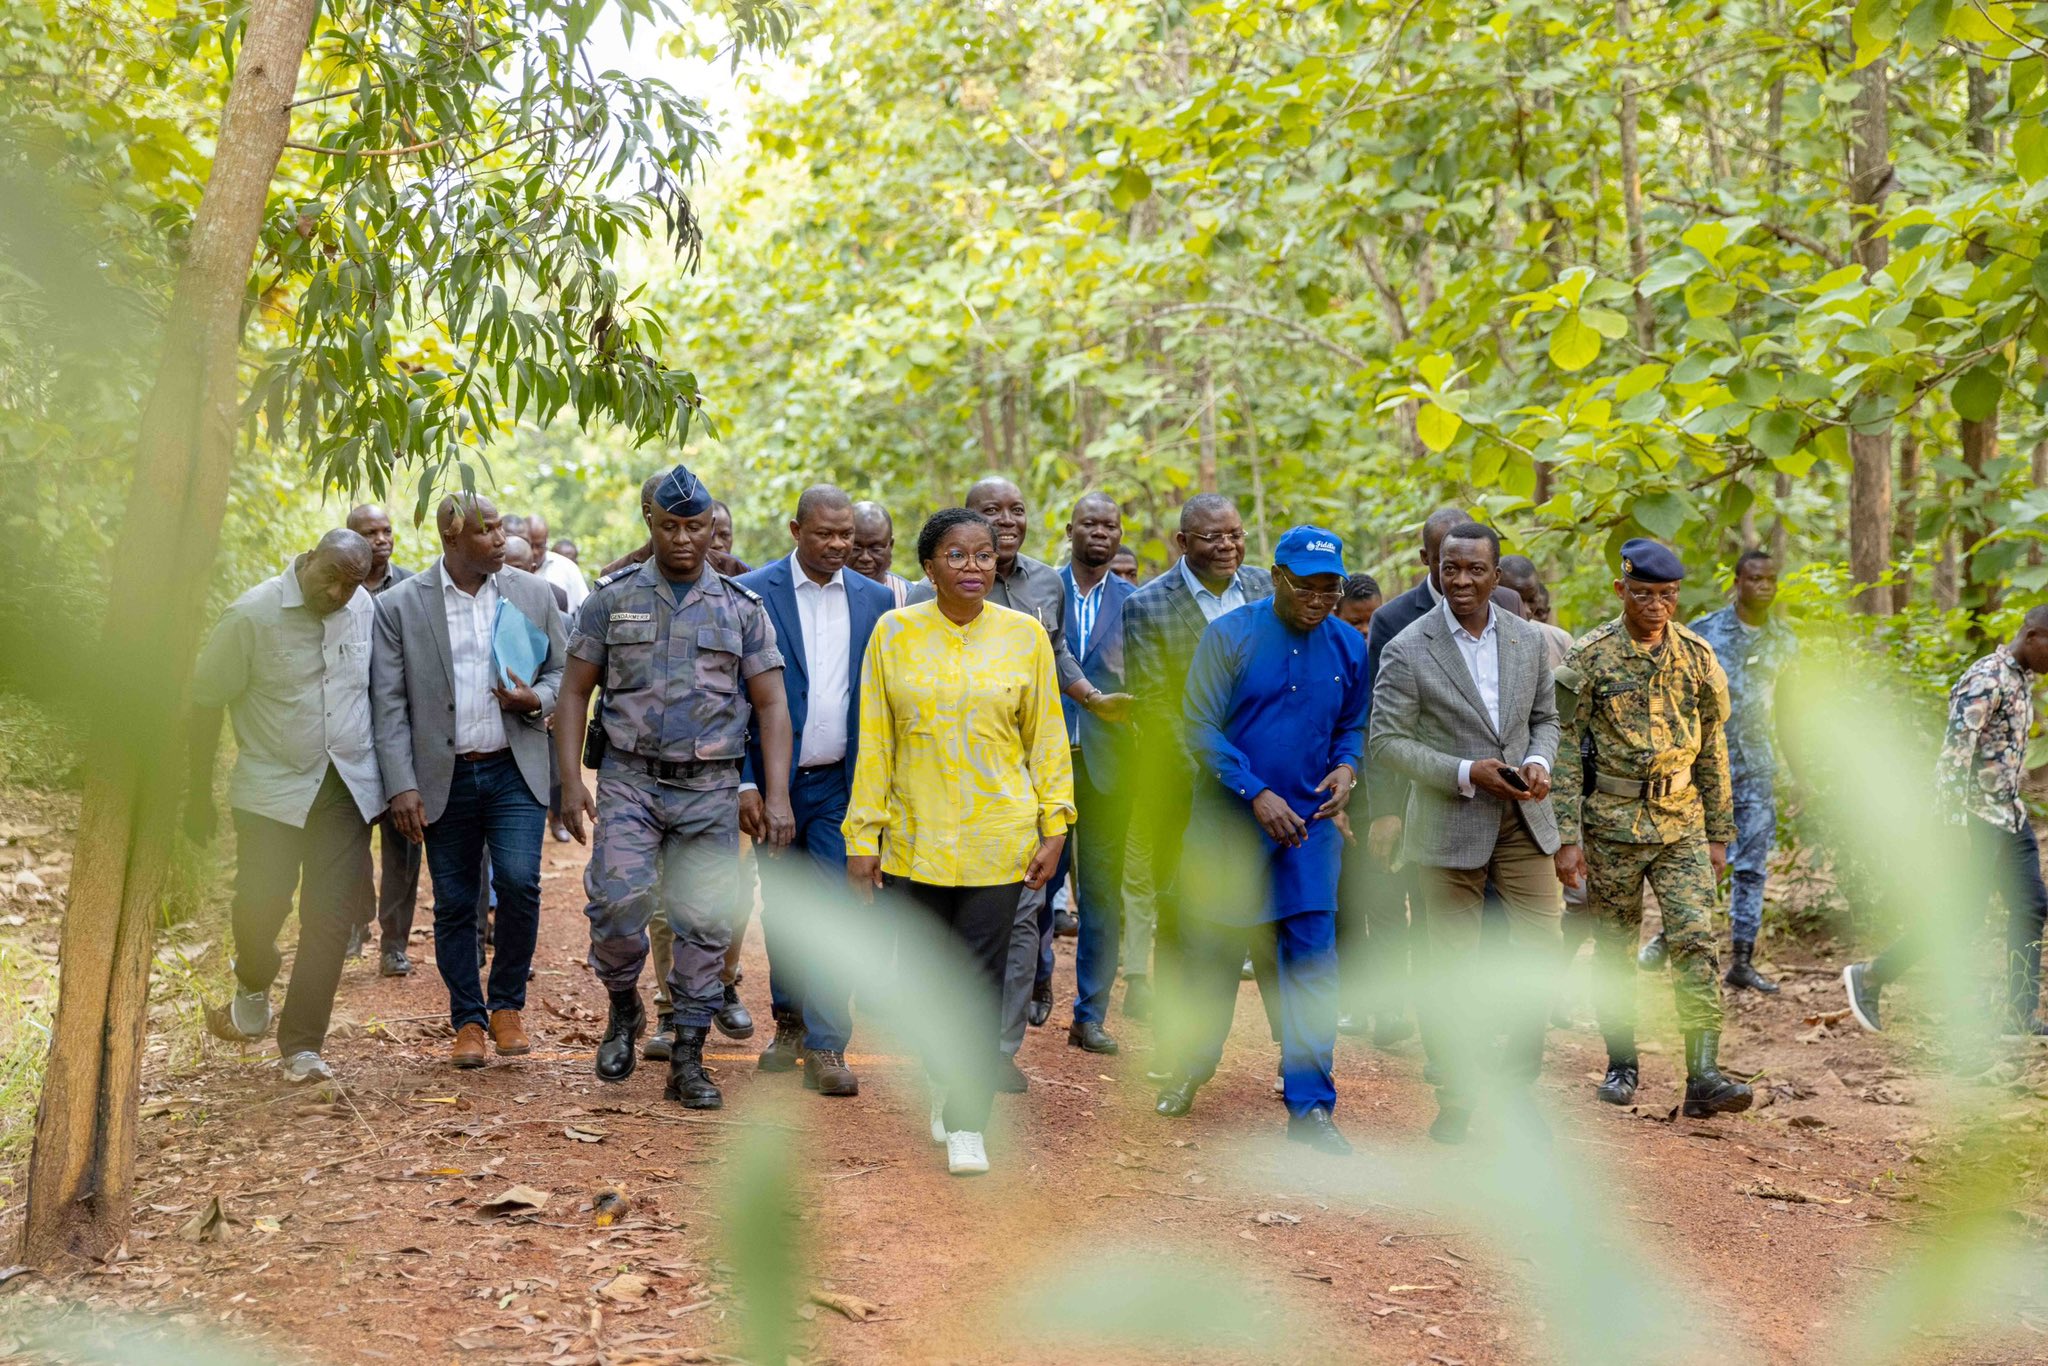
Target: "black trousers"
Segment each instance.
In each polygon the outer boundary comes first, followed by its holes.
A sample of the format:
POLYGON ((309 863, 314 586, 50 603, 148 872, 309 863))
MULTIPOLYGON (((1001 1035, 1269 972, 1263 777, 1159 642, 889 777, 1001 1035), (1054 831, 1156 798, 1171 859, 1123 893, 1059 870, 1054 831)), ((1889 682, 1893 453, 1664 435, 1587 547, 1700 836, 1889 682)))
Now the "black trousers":
POLYGON ((985 1131, 993 1102, 993 1068, 1000 1046, 1002 990, 1011 934, 1023 888, 1021 881, 993 886, 949 887, 890 877, 889 886, 918 905, 965 950, 980 979, 977 990, 966 992, 965 1021, 972 1035, 964 1052, 976 1060, 976 1065, 945 1076, 943 1067, 933 1066, 934 1078, 944 1089, 944 1122, 948 1131, 985 1131))
MULTIPOLYGON (((2004 901, 2008 915, 2005 996, 2006 1012, 2022 1020, 2031 1018, 2039 1005, 2044 924, 2048 924, 2048 886, 2043 882, 2038 844, 2030 823, 2023 820, 2018 831, 2009 832, 1971 815, 1968 820, 1971 859, 1991 870, 1993 887, 2004 901)), ((1909 931, 1872 963, 1869 976, 1880 985, 1894 981, 1923 957, 1927 948, 1924 928, 1909 931)))
POLYGON ((338 772, 330 765, 302 828, 238 809, 232 813, 237 835, 237 859, 231 917, 236 976, 243 991, 267 990, 281 971, 282 956, 276 943, 297 895, 300 924, 298 948, 277 1032, 281 1057, 321 1049, 352 928, 359 922, 359 908, 370 901, 370 830, 338 772))

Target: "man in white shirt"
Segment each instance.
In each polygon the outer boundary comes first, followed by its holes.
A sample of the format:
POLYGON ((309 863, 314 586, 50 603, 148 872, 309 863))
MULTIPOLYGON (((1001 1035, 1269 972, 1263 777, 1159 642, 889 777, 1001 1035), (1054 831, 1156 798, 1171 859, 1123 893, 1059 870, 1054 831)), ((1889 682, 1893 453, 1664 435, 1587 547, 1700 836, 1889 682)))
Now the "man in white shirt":
MULTIPOLYGON (((797 831, 789 849, 807 853, 832 886, 845 878, 844 822, 858 747, 858 682, 867 644, 878 617, 896 606, 889 589, 846 567, 855 534, 855 507, 846 493, 828 484, 805 489, 788 526, 795 548, 789 556, 741 576, 736 583, 761 598, 785 664, 784 685, 795 742, 790 790, 797 831)), ((843 1056, 851 1036, 851 984, 827 972, 831 955, 810 944, 802 962, 775 905, 764 900, 762 923, 776 1036, 758 1060, 762 1071, 790 1071, 802 1060, 805 1086, 827 1096, 857 1095, 858 1083, 843 1056)), ((760 812, 763 799, 757 785, 763 760, 757 728, 750 726, 747 763, 740 798, 743 820, 760 812)))
POLYGON ((1510 944, 1520 970, 1540 979, 1556 970, 1563 888, 1553 860, 1560 842, 1548 794, 1560 727, 1545 641, 1534 624, 1498 607, 1490 598, 1499 578, 1499 536, 1484 525, 1468 522, 1450 529, 1441 541, 1438 579, 1443 602, 1386 645, 1369 730, 1371 762, 1410 787, 1401 827, 1406 859, 1419 868, 1436 980, 1424 1040, 1439 1071, 1439 1113, 1430 1134, 1443 1143, 1462 1142, 1483 1078, 1477 1055, 1503 1030, 1510 1040, 1502 1076, 1520 1105, 1540 1070, 1549 992, 1518 993, 1474 980, 1486 886, 1490 880, 1507 908, 1510 944))
POLYGON ((238 750, 229 796, 238 839, 232 920, 237 988, 227 1016, 234 1033, 260 1039, 272 1022, 268 990, 282 966, 276 938, 292 909, 294 890, 299 888, 300 944, 278 1029, 281 1068, 295 1083, 333 1077, 321 1051, 356 911, 370 896, 370 824, 386 806, 374 748, 369 692, 374 604, 362 585, 372 568, 372 546, 354 531, 336 529, 279 575, 244 593, 220 618, 199 659, 194 677, 191 788, 185 828, 200 843, 213 833, 212 776, 224 708, 233 716, 238 750))
POLYGON ((529 517, 524 535, 530 545, 543 553, 537 574, 563 591, 567 599, 564 610, 572 619, 590 590, 577 562, 549 548, 549 528, 545 515, 536 513, 529 517))

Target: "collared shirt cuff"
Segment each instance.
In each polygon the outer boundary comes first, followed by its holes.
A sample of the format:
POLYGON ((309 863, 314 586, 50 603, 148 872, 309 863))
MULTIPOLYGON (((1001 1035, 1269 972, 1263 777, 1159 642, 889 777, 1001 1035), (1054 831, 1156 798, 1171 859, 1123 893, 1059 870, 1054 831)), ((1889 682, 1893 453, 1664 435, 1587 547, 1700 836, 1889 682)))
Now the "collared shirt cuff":
POLYGON ((1532 754, 1525 757, 1522 767, 1534 764, 1540 765, 1546 772, 1550 772, 1551 764, 1542 755, 1532 754))
POLYGON ((743 781, 738 788, 739 792, 760 791, 758 784, 750 781, 743 781))
POLYGON ((1471 781, 1471 772, 1473 765, 1473 760, 1460 761, 1457 776, 1457 784, 1460 795, 1466 798, 1472 798, 1476 796, 1476 790, 1471 781))

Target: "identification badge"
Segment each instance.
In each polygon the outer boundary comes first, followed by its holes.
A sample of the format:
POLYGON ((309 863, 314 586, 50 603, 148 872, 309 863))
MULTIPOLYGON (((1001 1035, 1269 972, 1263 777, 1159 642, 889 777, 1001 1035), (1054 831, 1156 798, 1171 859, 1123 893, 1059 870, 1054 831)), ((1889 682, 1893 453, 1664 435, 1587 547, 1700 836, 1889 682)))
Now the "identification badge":
POLYGON ((652 613, 614 612, 607 619, 612 622, 647 622, 653 619, 652 613))

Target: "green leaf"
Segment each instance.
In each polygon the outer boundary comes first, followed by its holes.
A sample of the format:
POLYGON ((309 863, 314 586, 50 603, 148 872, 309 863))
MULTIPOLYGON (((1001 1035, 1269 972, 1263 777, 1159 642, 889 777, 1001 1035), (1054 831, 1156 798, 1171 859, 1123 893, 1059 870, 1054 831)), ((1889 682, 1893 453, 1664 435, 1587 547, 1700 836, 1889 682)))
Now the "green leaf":
POLYGON ((1938 45, 1947 29, 1954 0, 1919 0, 1900 28, 1900 36, 1920 52, 1931 52, 1938 45))
POLYGON ((1707 221, 1695 224, 1681 235, 1680 241, 1711 261, 1715 260, 1728 239, 1728 230, 1721 222, 1707 221))
POLYGON ((2030 278, 2035 292, 2044 299, 2048 299, 2048 236, 2044 236, 2042 240, 2036 244, 2036 253, 2030 271, 2030 278))
POLYGON ((1449 354, 1435 353, 1420 359, 1417 363, 1417 372, 1432 389, 1442 390, 1451 374, 1453 362, 1449 354))
POLYGON ((1777 410, 1758 414, 1751 422, 1748 429, 1748 441, 1757 451, 1775 461, 1788 457, 1797 446, 1803 430, 1803 425, 1798 413, 1787 410, 1777 410))
POLYGON ((2002 367, 1986 364, 1972 368, 1956 379, 1951 390, 1951 402, 1958 416, 1969 421, 1980 422, 1991 417, 1996 413, 2005 388, 2005 375, 2002 367))
POLYGON ((1653 535, 1667 539, 1673 538, 1691 516, 1691 505, 1684 494, 1675 490, 1668 490, 1636 499, 1630 505, 1630 514, 1641 527, 1653 535))
POLYGON ((1627 333, 1629 326, 1628 319, 1620 313, 1605 309, 1589 307, 1580 309, 1580 319, 1606 339, 1619 339, 1627 333))
POLYGON ((1318 283, 1311 283, 1301 288, 1298 292, 1304 311, 1311 316, 1321 316, 1329 311, 1331 300, 1331 295, 1328 289, 1318 283))
POLYGON ((1131 165, 1123 167, 1111 189, 1111 201, 1119 211, 1127 211, 1150 196, 1153 190, 1152 182, 1146 172, 1138 166, 1131 165))
POLYGON ((2031 184, 2048 177, 2048 123, 2035 119, 2024 123, 2013 132, 2012 146, 2015 165, 2023 178, 2031 184))
POLYGON ((1560 369, 1569 373, 1584 369, 1599 357, 1602 346, 1601 335, 1574 311, 1563 318, 1551 334, 1548 349, 1549 358, 1560 369))
POLYGON ((1429 402, 1421 407, 1416 418, 1417 434, 1427 449, 1434 453, 1440 453, 1448 448, 1455 439, 1462 426, 1462 420, 1458 415, 1429 402))
POLYGON ((1738 293, 1733 285, 1721 280, 1707 279, 1696 281, 1687 287, 1684 298, 1689 312, 1695 317, 1713 318, 1723 316, 1733 309, 1738 299, 1738 293))
POLYGON ((1737 371, 1728 376, 1726 382, 1733 397, 1743 404, 1756 408, 1764 407, 1777 395, 1779 387, 1778 378, 1774 371, 1746 369, 1737 371))
POLYGON ((1659 363, 1645 363, 1632 369, 1616 383, 1614 397, 1619 401, 1626 402, 1660 384, 1668 373, 1668 367, 1659 363))
POLYGON ((1896 0, 1858 0, 1852 15, 1852 38, 1859 48, 1888 44, 1899 31, 1899 17, 1896 0))

